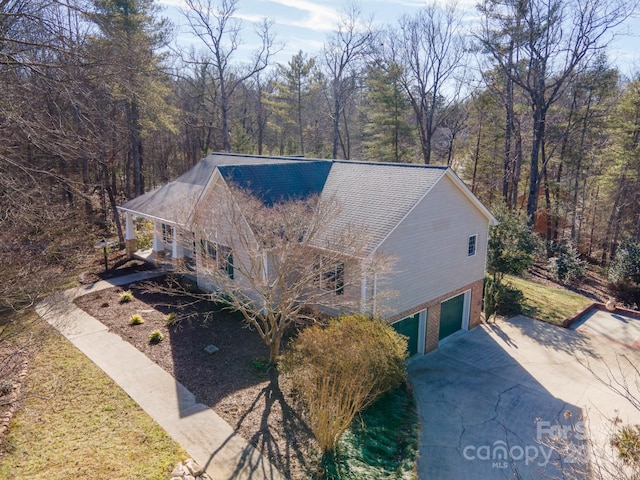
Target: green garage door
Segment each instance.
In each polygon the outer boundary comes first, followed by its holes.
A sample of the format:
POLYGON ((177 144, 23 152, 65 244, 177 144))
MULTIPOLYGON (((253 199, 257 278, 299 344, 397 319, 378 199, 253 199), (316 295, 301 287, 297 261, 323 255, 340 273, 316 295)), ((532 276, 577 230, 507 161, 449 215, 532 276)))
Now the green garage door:
POLYGON ((439 334, 439 340, 440 340, 460 330, 462 327, 464 304, 464 293, 441 303, 441 308, 439 334))
POLYGON ((410 356, 418 353, 419 327, 419 313, 394 323, 391 325, 395 330, 402 335, 408 337, 408 350, 410 356))

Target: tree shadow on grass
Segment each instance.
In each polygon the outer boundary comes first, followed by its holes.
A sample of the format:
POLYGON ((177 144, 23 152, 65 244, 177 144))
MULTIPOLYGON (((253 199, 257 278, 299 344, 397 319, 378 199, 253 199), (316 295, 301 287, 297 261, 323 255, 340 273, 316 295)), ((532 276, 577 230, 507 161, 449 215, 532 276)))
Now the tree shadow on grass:
POLYGON ((323 477, 329 480, 342 480, 364 478, 403 478, 410 475, 414 470, 418 447, 418 440, 420 425, 415 399, 406 384, 384 394, 370 407, 360 412, 340 441, 336 452, 326 454, 322 460, 323 477))

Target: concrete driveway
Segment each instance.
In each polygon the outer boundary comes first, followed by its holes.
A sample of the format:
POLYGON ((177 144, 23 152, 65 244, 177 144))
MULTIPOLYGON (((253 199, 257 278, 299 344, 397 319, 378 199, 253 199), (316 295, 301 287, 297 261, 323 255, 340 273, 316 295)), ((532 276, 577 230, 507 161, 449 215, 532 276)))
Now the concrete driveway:
POLYGON ((611 420, 617 416, 625 422, 640 423, 640 412, 602 382, 607 378, 637 378, 629 362, 639 364, 640 352, 598 336, 589 336, 577 331, 563 329, 521 316, 504 322, 481 326, 471 331, 458 333, 433 353, 416 359, 409 364, 409 374, 415 390, 422 426, 418 472, 420 479, 439 480, 502 479, 515 477, 537 479, 559 477, 563 471, 583 468, 588 444, 594 443, 594 453, 608 448, 606 440, 612 427, 611 420), (551 446, 570 446, 562 455, 551 446))

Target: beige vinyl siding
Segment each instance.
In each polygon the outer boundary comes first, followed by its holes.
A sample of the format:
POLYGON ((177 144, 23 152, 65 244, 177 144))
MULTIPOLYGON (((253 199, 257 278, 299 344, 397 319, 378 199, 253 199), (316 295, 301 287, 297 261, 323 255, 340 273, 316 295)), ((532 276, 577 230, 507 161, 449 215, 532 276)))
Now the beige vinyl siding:
MULTIPOLYGON (((236 284, 244 289, 250 288, 251 283, 250 279, 243 275, 242 271, 248 272, 253 270, 254 278, 259 278, 262 274, 262 260, 252 261, 245 247, 248 237, 253 237, 246 224, 239 226, 231 226, 231 215, 222 211, 228 204, 226 200, 229 194, 226 186, 217 173, 208 186, 208 190, 197 206, 192 227, 195 232, 197 245, 200 249, 200 240, 209 241, 232 249, 234 268, 234 280, 236 284), (237 240, 242 236, 244 240, 237 240)), ((199 254, 197 261, 198 286, 204 289, 213 290, 214 286, 210 272, 212 267, 203 262, 203 255, 199 254)))
POLYGON ((395 297, 385 302, 389 311, 403 311, 446 294, 480 279, 484 276, 488 230, 488 219, 459 189, 448 177, 444 176, 416 206, 381 245, 381 251, 395 258, 393 272, 387 280, 387 288, 396 292, 395 297), (477 235, 477 247, 475 256, 468 257, 468 243, 470 235, 477 235))

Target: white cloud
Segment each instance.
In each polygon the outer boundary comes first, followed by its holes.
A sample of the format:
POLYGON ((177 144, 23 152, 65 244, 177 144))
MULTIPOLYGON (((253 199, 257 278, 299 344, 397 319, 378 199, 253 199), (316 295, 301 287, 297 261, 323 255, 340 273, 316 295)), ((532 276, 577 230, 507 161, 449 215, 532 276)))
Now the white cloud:
POLYGON ((184 0, 158 0, 158 4, 162 6, 173 7, 178 7, 182 8, 186 7, 186 4, 184 0))
POLYGON ((271 0, 271 2, 287 7, 293 8, 301 11, 306 14, 302 20, 294 18, 275 18, 276 23, 308 29, 316 31, 330 31, 334 29, 340 16, 339 12, 333 8, 306 0, 271 0))

